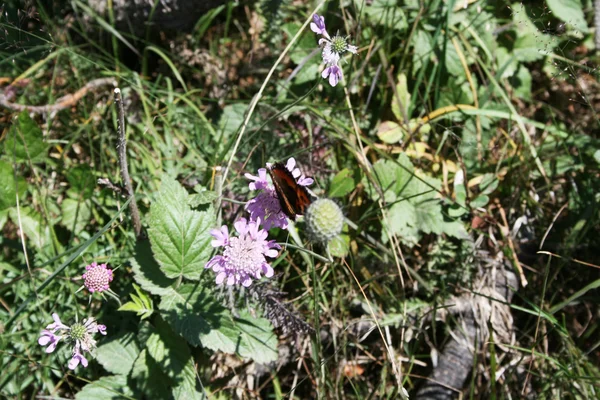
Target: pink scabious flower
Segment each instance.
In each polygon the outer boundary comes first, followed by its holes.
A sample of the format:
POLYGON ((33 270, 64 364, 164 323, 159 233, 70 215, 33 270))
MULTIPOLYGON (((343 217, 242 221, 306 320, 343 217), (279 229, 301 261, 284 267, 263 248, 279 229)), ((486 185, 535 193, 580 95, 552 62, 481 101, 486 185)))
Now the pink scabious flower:
MULTIPOLYGON (((264 229, 268 230, 275 226, 286 230, 288 226, 288 219, 281 209, 280 203, 274 187, 267 179, 267 171, 264 167, 258 170, 258 176, 254 176, 248 173, 245 174, 246 178, 250 179, 249 190, 263 190, 258 195, 247 203, 245 207, 250 214, 250 219, 255 221, 261 219, 264 229)), ((302 174, 299 168, 296 168, 296 160, 292 157, 286 162, 286 167, 301 186, 308 186, 315 182, 312 178, 306 177, 302 174)))
POLYGON ((219 229, 214 229, 209 232, 215 238, 211 243, 213 247, 223 247, 223 255, 217 255, 207 262, 204 268, 210 268, 217 274, 215 282, 219 285, 226 281, 228 286, 240 284, 245 287, 250 286, 253 279, 260 279, 262 274, 266 277, 272 277, 275 271, 267 262, 266 257, 275 258, 280 247, 274 240, 266 241, 268 234, 264 229, 259 229, 260 221, 248 221, 243 218, 233 223, 238 236, 230 236, 227 226, 223 226, 219 229))
POLYGON ((323 48, 322 54, 322 58, 326 68, 321 75, 326 79, 329 77, 329 82, 331 86, 336 86, 342 76, 342 69, 338 66, 342 56, 345 52, 349 52, 353 54, 357 54, 358 47, 348 43, 348 37, 343 37, 338 34, 332 37, 327 33, 325 26, 324 17, 314 14, 313 17, 313 21, 310 25, 312 31, 322 36, 319 40, 319 46, 323 48))
POLYGON ((113 271, 110 269, 108 269, 106 264, 97 264, 95 261, 91 264, 86 266, 86 272, 82 276, 84 282, 84 286, 88 289, 90 293, 98 292, 102 292, 109 289, 109 284, 113 279, 113 271))
POLYGON ((88 363, 82 352, 86 352, 91 353, 96 347, 96 342, 93 338, 93 334, 99 333, 106 336, 106 325, 98 324, 93 317, 85 319, 81 323, 77 322, 70 326, 63 324, 58 315, 54 312, 52 316, 54 320, 54 324, 49 324, 41 333, 38 343, 42 346, 48 346, 45 353, 52 353, 56 348, 58 343, 62 338, 67 343, 73 343, 72 357, 68 364, 69 368, 73 371, 80 363, 83 367, 87 367, 88 363))

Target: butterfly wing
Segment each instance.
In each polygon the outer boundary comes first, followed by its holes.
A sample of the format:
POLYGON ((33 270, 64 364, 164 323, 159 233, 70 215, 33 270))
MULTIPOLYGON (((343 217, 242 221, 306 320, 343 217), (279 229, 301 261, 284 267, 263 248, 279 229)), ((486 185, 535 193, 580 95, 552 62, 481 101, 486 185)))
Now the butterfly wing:
POLYGON ((307 190, 304 186, 298 184, 290 171, 282 163, 277 163, 268 169, 273 182, 280 204, 282 210, 290 219, 295 220, 296 215, 303 215, 306 209, 311 202, 310 196, 307 190))

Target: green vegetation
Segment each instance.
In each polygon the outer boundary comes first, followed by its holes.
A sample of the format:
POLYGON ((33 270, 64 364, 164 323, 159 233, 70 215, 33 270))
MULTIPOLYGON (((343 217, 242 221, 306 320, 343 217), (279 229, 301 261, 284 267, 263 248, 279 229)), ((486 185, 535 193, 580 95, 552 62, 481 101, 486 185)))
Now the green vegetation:
MULTIPOLYGON (((8 398, 146 399, 309 398, 384 399, 409 398, 509 398, 576 399, 600 398, 600 227, 599 54, 594 45, 592 0, 552 0, 517 3, 476 0, 389 0, 217 2, 187 23, 168 22, 167 2, 159 1, 144 12, 120 9, 122 2, 32 1, 0 3, 0 367, 0 393, 8 398), (249 201, 262 194, 249 185, 259 169, 293 157, 302 174, 313 179, 309 196, 327 199, 307 217, 285 218, 287 229, 275 223, 263 240, 257 226, 238 222, 253 215, 249 201), (337 64, 323 63, 318 34, 310 30, 313 13, 321 15, 342 56, 337 64), (114 276, 109 290, 90 293, 81 277, 91 263, 106 264, 114 276), (230 273, 223 254, 254 270, 251 277, 230 273), (53 314, 59 315, 66 332, 52 353, 53 327, 53 314), (89 361, 69 369, 75 347, 89 361), (89 326, 82 320, 92 317, 107 328, 89 326), (98 348, 76 347, 93 337, 98 348), (135 195, 129 196, 128 175, 135 195)), ((103 268, 86 279, 101 288, 107 278, 103 268)), ((277 188, 295 208, 294 187, 277 188)))

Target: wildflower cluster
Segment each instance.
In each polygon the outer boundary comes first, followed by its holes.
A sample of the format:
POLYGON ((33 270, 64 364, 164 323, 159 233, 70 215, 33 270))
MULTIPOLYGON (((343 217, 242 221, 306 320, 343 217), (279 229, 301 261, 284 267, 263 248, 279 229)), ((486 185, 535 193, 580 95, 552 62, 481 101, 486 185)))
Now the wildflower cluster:
MULTIPOLYGON (((260 279, 263 275, 270 278, 274 273, 273 269, 267 261, 266 257, 273 258, 277 256, 280 246, 272 240, 267 240, 268 230, 275 227, 285 229, 289 226, 287 217, 281 208, 280 201, 274 187, 267 179, 267 169, 261 167, 258 171, 258 176, 248 174, 244 175, 250 180, 249 187, 250 191, 261 191, 258 195, 247 203, 245 208, 250 214, 249 220, 242 218, 233 223, 237 236, 230 235, 227 226, 223 225, 220 229, 215 229, 209 232, 215 238, 211 243, 214 248, 223 247, 223 255, 216 255, 206 263, 205 268, 211 268, 216 274, 216 284, 251 286, 253 279, 260 279)), ((299 185, 304 186, 310 185, 314 182, 312 178, 305 177, 296 166, 295 158, 290 158, 285 166, 299 185)))
MULTIPOLYGON (((91 353, 96 347, 96 342, 92 335, 99 333, 106 336, 106 326, 96 322, 95 318, 91 317, 85 319, 81 322, 76 322, 69 326, 64 324, 56 313, 52 313, 53 323, 48 325, 41 332, 38 342, 41 346, 46 346, 46 353, 52 353, 57 347, 58 343, 62 340, 66 343, 72 345, 71 354, 71 358, 68 364, 69 369, 75 370, 80 363, 83 367, 87 367, 88 361, 84 354, 91 353)), ((94 262, 85 267, 86 272, 82 276, 84 284, 80 290, 86 287, 91 294, 95 292, 100 293, 104 291, 109 291, 109 285, 113 278, 113 270, 109 269, 106 264, 98 264, 94 262)))
POLYGON ((41 333, 38 343, 43 346, 46 346, 46 353, 52 353, 56 348, 62 338, 67 343, 73 343, 72 357, 68 364, 69 369, 74 370, 80 363, 83 367, 87 367, 88 361, 83 354, 86 352, 91 353, 96 347, 96 342, 93 337, 96 332, 106 336, 106 326, 97 323, 94 318, 84 319, 81 323, 77 322, 70 326, 64 325, 58 315, 55 312, 52 316, 55 322, 49 325, 41 333))
POLYGON ((342 70, 339 65, 342 56, 345 52, 349 52, 353 54, 357 54, 358 47, 348 44, 347 37, 340 36, 339 33, 332 37, 329 34, 326 29, 324 17, 314 13, 313 20, 310 25, 312 31, 323 37, 319 39, 319 46, 323 48, 322 53, 323 62, 325 63, 325 68, 322 73, 322 77, 328 80, 331 86, 335 87, 342 77, 342 70))

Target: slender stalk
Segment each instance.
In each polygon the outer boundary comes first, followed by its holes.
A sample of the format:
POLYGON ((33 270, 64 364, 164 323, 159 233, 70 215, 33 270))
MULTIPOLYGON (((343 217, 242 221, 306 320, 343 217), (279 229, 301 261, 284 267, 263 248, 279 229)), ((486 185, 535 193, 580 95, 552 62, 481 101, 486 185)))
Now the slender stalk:
MULTIPOLYGON (((118 122, 117 127, 118 140, 117 145, 119 163, 122 181, 129 197, 135 196, 128 169, 126 146, 124 107, 122 99, 120 88, 114 88, 114 100, 117 107, 118 122)), ((130 211, 136 236, 139 237, 141 233, 141 222, 139 212, 135 199, 129 203, 130 211)))

